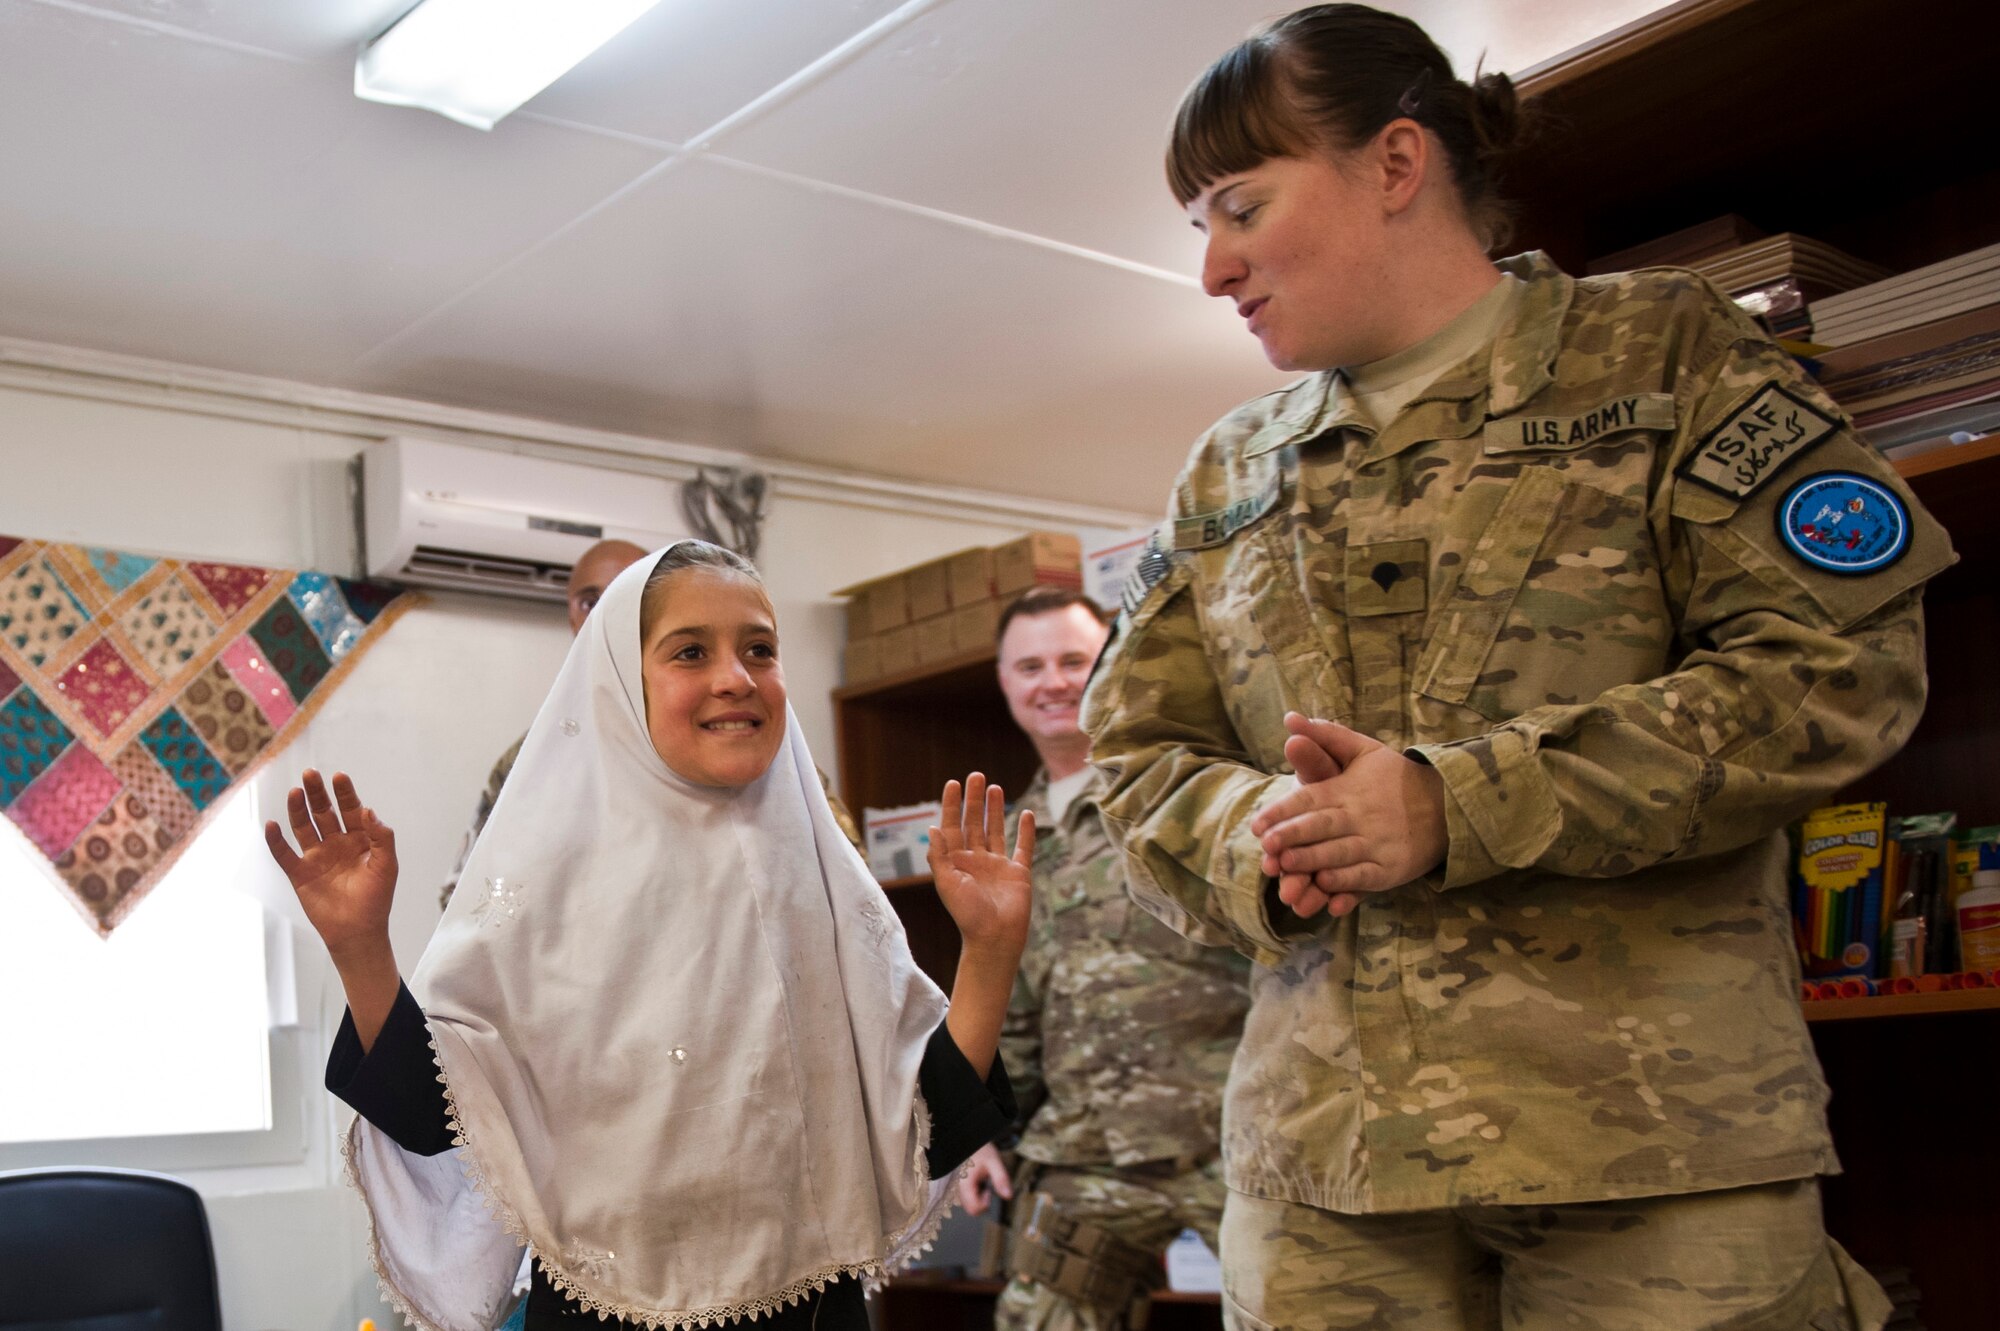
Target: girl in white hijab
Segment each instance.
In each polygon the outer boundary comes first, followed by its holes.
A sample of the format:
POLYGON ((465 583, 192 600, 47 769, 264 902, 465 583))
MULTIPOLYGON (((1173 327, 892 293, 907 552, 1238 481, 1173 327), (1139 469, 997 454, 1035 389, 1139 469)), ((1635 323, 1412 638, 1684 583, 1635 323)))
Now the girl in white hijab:
POLYGON ((577 638, 408 989, 401 983, 386 932, 396 872, 394 837, 340 774, 328 788, 309 770, 287 804, 296 852, 274 822, 266 839, 338 968, 350 1007, 328 1065, 328 1087, 361 1112, 347 1139, 350 1175, 369 1205, 372 1257, 391 1301, 426 1331, 489 1331, 507 1310, 523 1244, 535 1255, 528 1328, 623 1322, 680 1328, 754 1317, 767 1326, 866 1327, 861 1290, 929 1242, 949 1191, 938 1181, 1011 1122, 1014 1105, 994 1049, 1027 928, 1034 827, 1024 813, 1014 856, 1005 855, 1001 793, 977 776, 946 786, 942 827, 932 830, 932 872, 963 939, 951 1004, 913 963, 898 919, 834 821, 785 695, 773 609, 752 566, 719 547, 684 541, 616 578, 577 638))

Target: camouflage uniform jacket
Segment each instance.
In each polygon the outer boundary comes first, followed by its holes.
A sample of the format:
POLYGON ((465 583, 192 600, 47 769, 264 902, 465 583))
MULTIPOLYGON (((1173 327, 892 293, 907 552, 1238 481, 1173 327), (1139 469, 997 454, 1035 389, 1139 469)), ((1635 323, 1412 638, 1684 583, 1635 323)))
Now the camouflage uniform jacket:
POLYGON ((1532 254, 1503 264, 1528 285, 1490 347, 1440 376, 1379 432, 1348 405, 1338 373, 1321 373, 1236 410, 1197 443, 1086 702, 1084 723, 1109 782, 1102 816, 1125 850, 1134 897, 1187 936, 1235 946, 1254 957, 1253 1004, 1225 1100, 1225 1156, 1233 1189, 1343 1212, 1392 1212, 1472 1202, 1551 1204, 1750 1185, 1836 1169, 1823 1113, 1826 1091, 1798 1006, 1781 827, 1885 759, 1909 736, 1925 700, 1920 584, 1954 559, 1942 529, 1783 352, 1701 278, 1669 269, 1573 280, 1532 254), (1287 709, 1340 721, 1436 767, 1446 789, 1447 858, 1427 879, 1369 898, 1348 918, 1300 921, 1269 895, 1249 817, 1295 784, 1281 754, 1287 709), (1907 506, 1908 553, 1861 577, 1822 572, 1784 546, 1776 506, 1797 482, 1837 470, 1873 478, 1907 506))
POLYGON ((1001 1051, 1026 1122, 1018 1151, 1043 1163, 1128 1165, 1186 1156, 1211 1158, 1218 1146, 1223 1084, 1249 1002, 1245 960, 1232 952, 1187 942, 1130 903, 1118 853, 1107 837, 1098 813, 1099 779, 1086 784, 1057 825, 1049 818, 1047 773, 1042 772, 1020 802, 1036 813, 1038 834, 1030 934, 1001 1037, 1001 1051))
MULTIPOLYGON (((447 905, 479 836, 491 814, 525 740, 525 734, 506 750, 496 762, 481 793, 472 822, 464 837, 459 856, 451 875, 442 886, 440 893, 441 910, 447 905)), ((849 811, 833 790, 825 773, 819 772, 837 826, 858 851, 865 849, 862 836, 849 811)))

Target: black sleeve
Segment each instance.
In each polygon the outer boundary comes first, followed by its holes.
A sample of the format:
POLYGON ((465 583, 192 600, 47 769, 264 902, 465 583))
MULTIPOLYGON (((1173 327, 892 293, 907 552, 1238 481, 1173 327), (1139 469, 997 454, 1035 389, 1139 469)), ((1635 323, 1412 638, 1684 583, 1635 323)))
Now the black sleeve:
POLYGON ((931 1114, 931 1139, 927 1154, 929 1176, 935 1180, 948 1174, 980 1147, 1008 1133, 1018 1111, 1003 1061, 996 1052, 988 1077, 982 1082, 955 1043, 944 1023, 940 1023, 929 1040, 919 1071, 919 1087, 931 1114))
POLYGON ((440 1154, 453 1146, 446 1098, 430 1045, 426 1022, 421 1009, 405 985, 371 1049, 363 1053, 350 1011, 345 1013, 328 1059, 325 1087, 407 1151, 426 1156, 440 1154))

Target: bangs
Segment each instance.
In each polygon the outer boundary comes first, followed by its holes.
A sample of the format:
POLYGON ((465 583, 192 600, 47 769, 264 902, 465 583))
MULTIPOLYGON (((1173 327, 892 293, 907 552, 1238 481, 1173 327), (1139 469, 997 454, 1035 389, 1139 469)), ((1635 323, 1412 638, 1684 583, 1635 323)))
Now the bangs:
POLYGON ((1202 74, 1184 95, 1176 116, 1166 158, 1166 174, 1176 201, 1184 207, 1218 179, 1248 170, 1271 158, 1301 155, 1311 147, 1311 137, 1298 122, 1297 112, 1286 95, 1276 53, 1264 36, 1247 39, 1221 57, 1202 74))

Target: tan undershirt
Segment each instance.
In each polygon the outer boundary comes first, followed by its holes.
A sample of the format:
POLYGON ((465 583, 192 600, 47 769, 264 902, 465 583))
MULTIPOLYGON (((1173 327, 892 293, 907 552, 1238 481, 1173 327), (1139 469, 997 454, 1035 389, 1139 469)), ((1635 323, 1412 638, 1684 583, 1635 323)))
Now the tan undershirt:
POLYGON ((1428 339, 1390 356, 1339 371, 1360 411, 1379 426, 1392 421, 1399 412, 1441 374, 1492 343, 1501 326, 1512 314, 1526 285, 1520 279, 1503 273, 1499 281, 1472 305, 1428 339))

